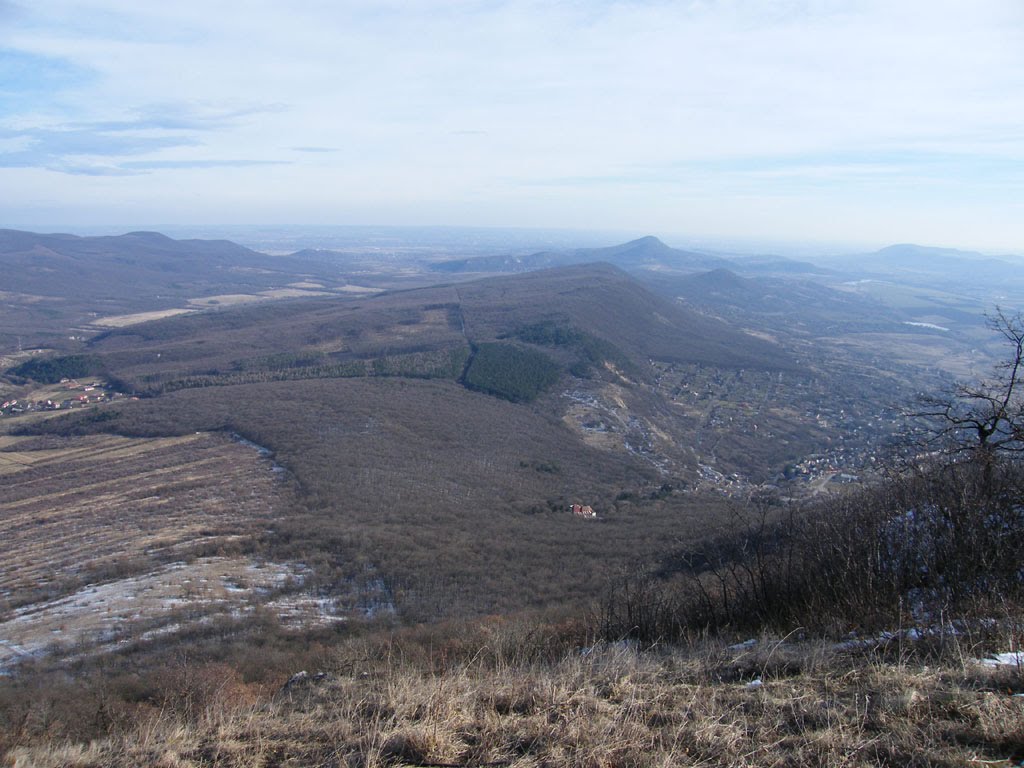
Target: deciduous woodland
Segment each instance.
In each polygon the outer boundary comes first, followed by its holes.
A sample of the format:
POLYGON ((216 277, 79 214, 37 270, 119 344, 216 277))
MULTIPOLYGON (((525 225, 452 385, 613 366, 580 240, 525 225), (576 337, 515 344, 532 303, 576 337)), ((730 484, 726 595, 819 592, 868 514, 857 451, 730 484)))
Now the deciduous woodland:
MULTIPOLYGON (((1024 758, 1021 555, 1024 537, 1019 314, 995 314, 994 376, 957 383, 911 340, 930 333, 952 350, 945 326, 869 302, 845 288, 842 301, 810 301, 811 287, 722 271, 632 275, 611 264, 587 264, 477 278, 461 260, 352 295, 324 264, 258 260, 258 279, 238 270, 248 253, 204 244, 205 265, 181 291, 307 291, 228 305, 157 306, 118 298, 119 311, 182 312, 143 322, 61 326, 94 310, 69 305, 38 327, 47 351, 11 350, 5 359, 0 426, 0 707, 0 753, 10 765, 504 765, 515 766, 1011 764, 1024 758), (970 431, 977 421, 999 435, 998 446, 970 431)), ((604 254, 626 266, 684 257, 647 238, 604 254)), ((128 244, 151 258, 174 258, 181 245, 137 232, 128 244)), ((20 249, 23 290, 41 288, 25 237, 5 236, 20 249)), ((48 239, 47 247, 83 248, 95 258, 126 243, 48 239)), ((86 302, 112 301, 89 281, 86 302)), ((138 274, 158 286, 162 277, 147 267, 138 274)), ((978 344, 979 326, 955 342, 978 344)))

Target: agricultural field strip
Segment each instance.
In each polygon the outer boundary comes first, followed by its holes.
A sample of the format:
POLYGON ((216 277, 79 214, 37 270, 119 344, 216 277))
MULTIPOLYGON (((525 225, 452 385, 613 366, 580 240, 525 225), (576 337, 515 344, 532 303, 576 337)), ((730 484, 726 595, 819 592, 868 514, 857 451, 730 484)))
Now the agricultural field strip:
MULTIPOLYGON (((0 585, 0 592, 8 592, 17 598, 20 591, 30 591, 49 584, 54 577, 69 576, 75 572, 74 567, 68 567, 62 571, 56 570, 52 561, 56 555, 66 554, 69 558, 81 553, 80 536, 70 536, 55 542, 53 546, 37 550, 27 549, 22 555, 37 560, 40 564, 35 568, 26 568, 17 581, 4 580, 0 585)), ((140 539, 129 535, 115 536, 95 542, 90 557, 94 560, 117 556, 128 546, 146 543, 156 538, 155 534, 147 539, 140 539)), ((190 534, 195 536, 199 531, 194 528, 184 528, 179 531, 185 541, 190 534)), ((63 586, 60 592, 67 591, 68 584, 61 585, 58 581, 58 586, 63 586)), ((140 567, 149 567, 148 563, 140 567)))
MULTIPOLYGON (((66 536, 50 536, 46 546, 34 547, 27 545, 20 550, 19 560, 26 564, 19 568, 17 576, 0 580, 0 592, 8 593, 17 598, 20 592, 30 594, 35 590, 80 571, 76 558, 82 556, 82 539, 89 536, 88 562, 101 563, 105 560, 122 556, 125 551, 137 547, 139 556, 156 554, 161 551, 200 537, 206 527, 199 525, 181 525, 174 528, 174 534, 179 538, 174 542, 167 541, 167 527, 153 530, 122 528, 113 523, 105 528, 86 525, 75 526, 66 536)), ((166 524, 185 523, 181 518, 172 518, 166 524)), ((136 567, 147 567, 144 562, 136 567)))
POLYGON ((166 454, 173 450, 183 449, 196 441, 197 437, 147 438, 155 441, 151 443, 140 443, 139 438, 124 437, 113 440, 94 441, 88 438, 81 438, 84 444, 70 444, 59 447, 18 451, 16 444, 11 452, 0 449, 0 457, 10 456, 27 464, 44 467, 49 464, 59 463, 62 469, 83 466, 94 468, 99 466, 98 461, 116 459, 120 461, 144 457, 147 462, 153 461, 152 457, 155 452, 162 452, 166 454))
MULTIPOLYGON (((14 504, 2 503, 1 534, 10 567, 0 579, 0 591, 11 597, 18 588, 31 590, 81 569, 81 565, 100 563, 112 557, 151 556, 156 548, 167 550, 191 541, 234 536, 247 525, 273 516, 273 482, 263 461, 246 448, 219 438, 192 436, 185 438, 155 439, 114 438, 102 441, 122 457, 116 462, 77 461, 77 474, 104 475, 107 481, 85 484, 65 493, 38 493, 14 504), (156 471, 139 471, 138 461, 171 464, 156 471), (262 490, 258 502, 239 506, 236 500, 249 495, 262 490), (205 442, 203 460, 195 461, 192 449, 197 442, 205 442), (13 505, 26 510, 10 515, 13 505), (107 493, 88 492, 106 488, 107 493)), ((38 486, 54 478, 36 467, 38 486)), ((80 438, 92 446, 97 441, 80 438)), ((30 490, 25 483, 18 491, 30 490)))
POLYGON ((173 446, 186 444, 195 440, 194 436, 174 438, 160 438, 152 445, 139 444, 138 440, 127 438, 112 438, 75 448, 60 448, 17 451, 17 444, 27 438, 10 438, 7 445, 0 444, 0 473, 11 472, 4 464, 9 463, 22 468, 28 468, 60 462, 73 462, 79 460, 94 461, 137 456, 173 446))
POLYGON ((336 295, 336 291, 330 290, 313 290, 294 287, 286 288, 271 289, 255 293, 242 293, 213 295, 188 299, 187 303, 191 307, 206 307, 227 306, 278 299, 296 298, 318 296, 329 296, 336 295))
MULTIPOLYGON (((62 511, 34 520, 27 515, 3 524, 4 536, 11 542, 21 539, 21 551, 24 555, 36 549, 41 553, 54 553, 62 549, 71 552, 83 548, 82 536, 88 536, 90 554, 101 554, 105 541, 113 554, 118 552, 118 545, 130 542, 139 554, 150 553, 156 548, 165 548, 199 535, 204 531, 219 532, 226 528, 233 531, 244 518, 241 514, 215 518, 207 512, 204 516, 203 504, 181 505, 177 513, 165 511, 163 503, 146 504, 144 509, 131 505, 109 507, 101 504, 80 507, 74 510, 62 511), (42 532, 46 533, 45 541, 35 541, 42 532), (101 534, 106 534, 113 539, 101 538, 101 534)), ((10 579, 0 577, 0 585, 10 579)), ((18 580, 25 579, 23 572, 18 580)))
POLYGON ((0 457, 7 453, 40 454, 48 458, 76 458, 80 456, 86 457, 110 451, 129 451, 140 454, 196 442, 201 438, 197 434, 177 437, 149 438, 135 438, 115 436, 92 436, 75 438, 75 446, 69 443, 66 447, 33 449, 18 451, 19 446, 35 439, 31 437, 9 436, 0 437, 0 457))
MULTIPOLYGON (((102 531, 110 531, 122 539, 132 535, 136 549, 142 552, 150 547, 152 537, 167 541, 167 536, 159 533, 173 532, 173 542, 180 541, 189 533, 235 527, 249 516, 233 510, 226 515, 223 510, 216 512, 207 509, 212 506, 224 506, 224 502, 231 500, 226 492, 214 493, 213 486, 208 486, 203 498, 171 500, 173 505, 169 510, 164 508, 169 504, 165 499, 125 499, 121 503, 113 493, 92 503, 36 514, 31 512, 6 519, 3 524, 4 535, 10 542, 24 537, 21 545, 24 551, 38 546, 46 550, 57 548, 63 539, 77 539, 82 534, 96 535, 102 531), (33 542, 44 529, 49 533, 45 542, 33 542)), ((94 550, 102 542, 93 539, 88 544, 94 550)), ((80 540, 77 547, 84 546, 80 540)))
MULTIPOLYGON (((9 510, 29 505, 43 501, 50 502, 81 495, 85 495, 97 501, 113 499, 119 497, 120 493, 95 494, 95 490, 111 486, 111 481, 99 481, 99 482, 83 484, 69 490, 34 495, 15 501, 3 501, 3 506, 9 510)), ((180 465, 135 473, 128 484, 137 489, 140 482, 151 482, 158 478, 167 476, 180 475, 182 469, 180 465)), ((194 471, 218 462, 218 457, 207 457, 200 460, 192 461, 185 466, 194 471)))
POLYGON ((192 308, 175 308, 171 309, 109 316, 95 319, 89 325, 102 329, 126 327, 132 325, 194 312, 199 310, 192 308))

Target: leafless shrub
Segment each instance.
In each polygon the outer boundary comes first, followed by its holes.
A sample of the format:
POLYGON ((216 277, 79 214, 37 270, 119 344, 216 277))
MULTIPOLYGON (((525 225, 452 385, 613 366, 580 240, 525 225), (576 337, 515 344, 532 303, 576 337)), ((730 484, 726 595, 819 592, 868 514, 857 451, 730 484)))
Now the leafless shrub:
POLYGON ((835 497, 806 507, 775 510, 756 502, 735 511, 729 534, 676 553, 659 572, 637 567, 611 583, 602 606, 601 625, 606 638, 632 637, 645 642, 679 639, 702 629, 756 631, 767 628, 784 631, 799 627, 834 633, 947 624, 954 619, 1002 615, 1007 605, 1020 606, 1024 598, 1020 552, 1024 542, 1024 467, 1012 460, 937 461, 875 487, 835 497))

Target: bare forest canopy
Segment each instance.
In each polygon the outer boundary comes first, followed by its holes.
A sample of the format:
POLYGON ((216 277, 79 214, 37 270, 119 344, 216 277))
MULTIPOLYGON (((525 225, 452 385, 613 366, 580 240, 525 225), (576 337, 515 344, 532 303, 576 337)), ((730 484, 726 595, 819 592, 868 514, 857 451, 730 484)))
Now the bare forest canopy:
POLYGON ((650 237, 608 248, 553 251, 454 264, 425 254, 382 259, 372 272, 366 250, 351 258, 324 250, 271 257, 225 241, 176 241, 155 233, 89 238, 4 231, 0 251, 11 280, 4 286, 7 402, 63 380, 95 379, 120 398, 44 419, 4 419, 14 432, 72 437, 102 433, 152 439, 207 431, 237 434, 267 448, 294 485, 293 510, 272 525, 268 545, 281 558, 313 565, 312 585, 326 594, 357 581, 383 590, 402 616, 424 618, 580 601, 596 596, 609 571, 652 556, 679 539, 707 535, 723 523, 723 500, 767 491, 802 499, 873 472, 900 426, 892 408, 941 382, 983 342, 984 327, 970 324, 981 294, 853 279, 842 269, 768 256, 759 258, 680 251, 650 237), (47 340, 50 352, 17 351, 15 337, 47 340), (599 518, 590 525, 567 513, 573 504, 592 506, 599 518))

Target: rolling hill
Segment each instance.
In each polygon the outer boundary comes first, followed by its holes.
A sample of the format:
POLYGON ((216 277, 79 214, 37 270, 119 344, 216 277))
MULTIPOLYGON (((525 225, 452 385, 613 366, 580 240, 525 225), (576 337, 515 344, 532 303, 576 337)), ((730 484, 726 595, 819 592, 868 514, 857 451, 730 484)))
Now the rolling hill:
POLYGON ((728 260, 712 255, 671 248, 656 237, 648 236, 622 244, 608 247, 576 249, 561 251, 545 251, 523 256, 491 256, 447 261, 430 265, 434 271, 449 273, 471 272, 484 273, 521 272, 595 262, 606 262, 627 271, 643 268, 660 268, 678 271, 692 271, 732 265, 728 260))
MULTIPOLYGON (((34 429, 64 435, 108 433, 145 437, 231 431, 269 448, 297 485, 300 504, 276 530, 275 541, 288 558, 318 563, 318 578, 383 580, 398 610, 420 617, 546 604, 591 593, 608 562, 624 563, 683 525, 679 513, 691 503, 673 491, 698 483, 694 417, 675 412, 659 381, 667 369, 734 371, 736 376, 803 376, 802 368, 780 347, 650 293, 620 269, 600 263, 361 297, 316 297, 203 311, 109 330, 88 342, 84 353, 98 374, 143 397, 39 423, 34 429), (583 531, 565 510, 575 501, 594 505, 605 522, 583 531), (554 553, 568 548, 579 553, 556 567, 554 553)), ((783 455, 758 458, 776 470, 798 450, 796 443, 778 443, 783 455)))
POLYGON ((83 237, 67 234, 40 234, 11 230, 0 230, 0 260, 5 272, 5 290, 45 296, 77 296, 85 298, 130 300, 150 302, 154 299, 189 298, 206 294, 264 290, 324 271, 323 265, 298 259, 267 256, 226 240, 175 240, 155 232, 134 232, 122 235, 83 237))
MULTIPOLYGON (((108 381, 128 398, 34 423, 29 431, 70 437, 104 432, 146 439, 209 432, 236 433, 268 449, 295 487, 294 505, 273 528, 265 544, 280 560, 307 562, 316 574, 310 585, 329 594, 361 584, 410 619, 544 605, 592 596, 609 563, 625 564, 686 531, 708 525, 704 511, 719 508, 706 491, 744 495, 794 477, 805 458, 815 454, 835 469, 866 455, 879 429, 879 398, 898 396, 900 381, 821 356, 819 348, 787 346, 718 318, 725 305, 748 316, 781 314, 854 311, 823 289, 815 300, 813 284, 743 278, 723 268, 695 275, 659 273, 646 286, 614 263, 589 263, 412 288, 359 296, 338 292, 232 306, 211 304, 186 314, 110 328, 80 343, 73 356, 38 357, 7 372, 14 383, 31 392, 32 380, 58 382, 70 371, 108 381), (581 531, 566 510, 575 502, 598 509, 597 527, 581 531), (565 563, 556 563, 556 552, 575 552, 565 563), (869 426, 848 433, 835 423, 869 426)), ((209 244, 198 246, 140 233, 115 240, 118 247, 141 243, 133 258, 119 263, 108 242, 70 240, 69 264, 92 258, 152 276, 188 259, 205 261, 197 276, 234 275, 239 261, 267 266, 277 258, 209 244)), ((601 252, 627 265, 678 254, 652 238, 601 252)), ((256 279, 276 280, 285 274, 254 267, 256 279)))
POLYGON ((8 351, 19 345, 67 348, 69 333, 80 336, 83 328, 107 317, 178 310, 205 296, 213 303, 225 296, 264 296, 278 293, 299 294, 308 289, 328 289, 343 281, 337 267, 320 261, 266 255, 225 240, 175 240, 155 232, 134 232, 122 235, 84 237, 68 234, 42 234, 13 230, 0 230, 0 269, 4 276, 0 294, 0 351, 8 351))
POLYGON ((682 299, 687 305, 713 314, 739 326, 818 337, 833 337, 838 334, 906 330, 908 315, 869 296, 841 290, 808 279, 783 279, 768 277, 743 277, 728 269, 721 268, 707 272, 678 276, 653 275, 642 281, 650 290, 664 296, 682 299))
POLYGON ((397 374, 458 379, 464 359, 476 345, 493 342, 536 348, 568 369, 575 363, 597 363, 626 361, 639 371, 652 360, 736 368, 795 370, 795 363, 784 349, 652 294, 622 271, 609 265, 587 265, 357 298, 323 297, 192 314, 109 330, 89 342, 88 349, 109 373, 135 391, 154 392, 172 388, 255 382, 268 379, 326 378, 397 374), (568 344, 530 336, 530 330, 544 324, 586 335, 568 344))

